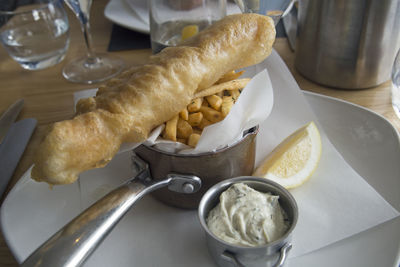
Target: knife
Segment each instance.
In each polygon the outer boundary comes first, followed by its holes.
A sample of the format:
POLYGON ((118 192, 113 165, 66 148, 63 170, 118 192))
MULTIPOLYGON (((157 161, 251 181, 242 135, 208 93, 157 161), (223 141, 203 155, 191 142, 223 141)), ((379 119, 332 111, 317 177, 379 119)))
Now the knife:
POLYGON ((9 129, 14 122, 17 118, 24 105, 24 101, 23 99, 19 99, 14 103, 4 112, 0 118, 0 144, 1 144, 9 129))
POLYGON ((286 33, 289 44, 290 47, 292 51, 295 51, 296 44, 297 30, 297 11, 295 7, 293 9, 284 16, 282 18, 283 25, 286 33))
POLYGON ((19 100, 9 108, 0 118, 0 133, 5 136, 0 136, 1 140, 0 147, 0 196, 2 196, 5 191, 10 180, 30 138, 36 126, 37 122, 36 120, 31 118, 22 120, 15 123, 13 123, 21 110, 23 105, 23 101, 19 100))

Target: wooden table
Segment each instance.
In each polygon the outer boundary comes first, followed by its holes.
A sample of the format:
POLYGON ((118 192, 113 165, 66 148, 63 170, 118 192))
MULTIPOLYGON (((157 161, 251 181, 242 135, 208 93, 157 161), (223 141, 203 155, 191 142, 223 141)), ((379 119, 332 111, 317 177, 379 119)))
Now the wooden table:
MULTIPOLYGON (((20 98, 25 98, 25 105, 19 119, 33 117, 38 120, 38 126, 20 162, 8 187, 8 191, 12 188, 24 172, 31 166, 34 153, 43 135, 44 130, 47 125, 56 121, 71 118, 73 114, 73 92, 89 88, 93 88, 97 85, 87 85, 70 83, 63 78, 61 72, 65 63, 81 54, 85 50, 83 38, 77 20, 69 11, 71 30, 71 44, 66 59, 61 63, 51 68, 39 71, 30 71, 24 70, 6 54, 4 49, 0 48, 0 112, 4 111, 10 104, 20 98)), ((387 82, 375 88, 364 90, 340 90, 323 87, 304 78, 294 69, 294 53, 290 50, 286 38, 278 38, 274 46, 286 63, 302 89, 342 99, 368 108, 384 116, 400 131, 400 120, 396 116, 392 108, 390 99, 391 83, 387 82)), ((94 40, 95 49, 102 52, 106 51, 108 44, 112 27, 112 23, 104 17, 104 9, 108 0, 97 0, 93 2, 92 13, 92 32, 94 40)), ((113 53, 121 57, 130 65, 139 65, 145 63, 151 54, 151 50, 133 50, 113 53)), ((16 262, 8 248, 2 236, 0 236, 0 266, 17 266, 16 262)))

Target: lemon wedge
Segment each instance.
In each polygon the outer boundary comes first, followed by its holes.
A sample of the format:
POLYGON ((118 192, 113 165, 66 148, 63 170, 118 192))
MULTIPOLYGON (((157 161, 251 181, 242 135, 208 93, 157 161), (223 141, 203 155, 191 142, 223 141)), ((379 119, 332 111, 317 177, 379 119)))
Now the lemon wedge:
POLYGON ((187 39, 195 35, 199 32, 199 29, 197 25, 190 25, 186 26, 182 29, 181 36, 182 41, 187 39))
POLYGON ((264 177, 278 183, 287 189, 294 188, 301 185, 310 178, 317 167, 320 160, 322 145, 319 131, 314 122, 310 122, 296 131, 279 144, 266 158, 256 170, 253 174, 253 176, 264 177))

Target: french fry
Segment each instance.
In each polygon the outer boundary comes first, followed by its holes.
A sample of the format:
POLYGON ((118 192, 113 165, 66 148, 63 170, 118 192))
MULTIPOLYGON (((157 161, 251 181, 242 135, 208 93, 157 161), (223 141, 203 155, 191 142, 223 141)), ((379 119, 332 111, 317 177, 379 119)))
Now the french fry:
POLYGON ((195 147, 197 144, 200 138, 200 134, 194 133, 192 133, 189 137, 187 141, 187 145, 192 146, 190 147, 195 147))
POLYGON ((193 128, 193 133, 195 133, 201 135, 202 134, 202 130, 196 127, 193 128))
POLYGON ((212 123, 212 122, 208 120, 204 117, 203 118, 200 124, 200 125, 197 126, 198 128, 202 130, 209 125, 213 124, 212 123))
POLYGON ((221 77, 220 78, 216 83, 217 84, 221 82, 219 81, 225 82, 228 76, 229 77, 230 77, 236 73, 235 70, 231 70, 233 71, 230 71, 226 73, 221 77))
POLYGON ((199 139, 204 128, 212 124, 220 121, 227 116, 243 89, 251 79, 228 80, 236 78, 243 73, 241 71, 240 74, 234 72, 226 73, 223 78, 229 81, 217 84, 197 93, 192 101, 187 107, 180 111, 178 115, 166 122, 165 128, 163 132, 163 138, 187 144, 190 146, 195 147, 199 139))
POLYGON ((179 142, 185 144, 187 143, 187 139, 183 138, 177 138, 177 142, 179 142))
POLYGON ((243 70, 239 72, 232 71, 225 74, 215 83, 218 84, 233 80, 234 80, 240 77, 244 72, 244 70, 243 70))
POLYGON ((220 97, 216 95, 213 95, 205 97, 207 101, 210 105, 213 108, 218 111, 219 111, 222 103, 222 101, 221 97, 220 97))
POLYGON ((189 117, 189 113, 186 107, 182 110, 181 110, 179 114, 182 119, 187 121, 189 117))
POLYGON ((221 121, 223 118, 221 112, 215 110, 209 107, 202 106, 200 109, 201 113, 202 112, 204 117, 208 120, 214 123, 217 122, 221 121))
POLYGON ((203 113, 199 112, 195 112, 197 113, 192 113, 189 115, 188 122, 192 127, 199 126, 203 118, 203 113))
POLYGON ((196 98, 208 96, 215 94, 224 90, 232 90, 244 88, 251 79, 249 78, 242 78, 244 79, 240 79, 234 80, 219 84, 216 84, 210 87, 195 93, 194 98, 196 98))
POLYGON ((230 90, 229 92, 232 97, 234 102, 236 102, 240 94, 239 90, 237 89, 233 90, 230 90))
POLYGON ((177 136, 178 138, 182 138, 186 139, 187 138, 192 134, 193 130, 189 123, 186 121, 182 119, 178 119, 177 126, 177 136))
POLYGON ((163 134, 163 138, 166 139, 173 141, 176 141, 177 133, 177 125, 179 117, 178 115, 177 115, 173 117, 173 118, 166 122, 166 125, 163 134))
POLYGON ((233 97, 231 96, 225 96, 222 98, 221 113, 223 117, 226 117, 227 115, 230 111, 234 103, 233 97))
POLYGON ((195 97, 197 98, 193 99, 191 103, 187 106, 187 110, 190 112, 194 112, 199 111, 203 101, 203 98, 201 97, 195 97))

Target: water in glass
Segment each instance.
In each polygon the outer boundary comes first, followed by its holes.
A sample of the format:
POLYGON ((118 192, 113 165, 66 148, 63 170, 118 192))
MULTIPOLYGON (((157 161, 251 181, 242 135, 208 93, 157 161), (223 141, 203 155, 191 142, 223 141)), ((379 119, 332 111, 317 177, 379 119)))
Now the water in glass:
POLYGON ((181 30, 185 27, 191 25, 197 25, 199 31, 201 31, 215 21, 210 22, 205 20, 202 21, 184 20, 182 21, 169 21, 158 25, 159 31, 153 34, 153 38, 151 40, 151 46, 154 53, 158 53, 163 49, 170 46, 176 46, 181 40, 181 30))
POLYGON ((0 32, 0 40, 2 44, 11 57, 20 64, 23 68, 31 70, 39 70, 53 65, 61 61, 65 55, 69 45, 69 26, 66 14, 57 3, 49 3, 48 5, 32 6, 33 10, 29 10, 24 5, 24 11, 20 13, 1 14, 8 17, 0 32))
POLYGON ((182 32, 186 26, 196 26, 198 32, 200 31, 226 15, 226 0, 149 0, 150 14, 150 36, 152 49, 153 53, 158 53, 164 48, 170 46, 175 46, 182 41, 182 32))
POLYGON ((276 26, 279 21, 281 17, 286 15, 290 10, 294 4, 294 0, 234 0, 239 7, 243 13, 256 13, 270 16, 273 20, 276 26))

